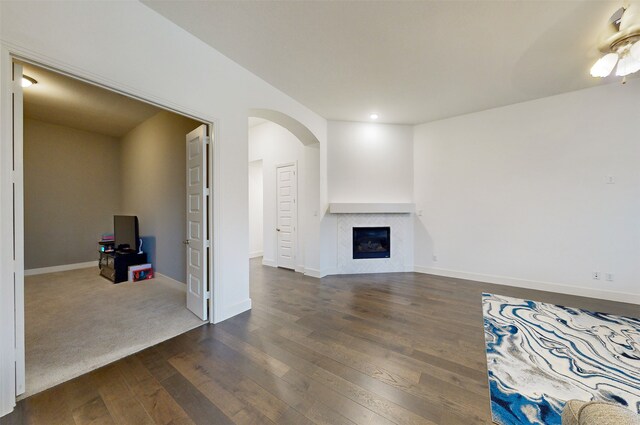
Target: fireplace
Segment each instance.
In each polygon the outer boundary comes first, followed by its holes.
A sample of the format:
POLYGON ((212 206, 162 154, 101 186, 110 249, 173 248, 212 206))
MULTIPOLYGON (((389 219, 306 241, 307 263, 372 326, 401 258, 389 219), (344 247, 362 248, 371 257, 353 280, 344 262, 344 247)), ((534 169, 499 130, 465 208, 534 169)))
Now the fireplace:
POLYGON ((390 258, 390 227, 353 227, 353 259, 382 258, 390 258))

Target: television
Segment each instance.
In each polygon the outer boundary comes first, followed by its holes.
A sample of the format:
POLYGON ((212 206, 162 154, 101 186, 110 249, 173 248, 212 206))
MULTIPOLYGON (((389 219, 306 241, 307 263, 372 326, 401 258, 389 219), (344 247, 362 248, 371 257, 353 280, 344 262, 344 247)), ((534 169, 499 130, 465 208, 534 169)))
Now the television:
POLYGON ((120 251, 138 252, 139 246, 139 225, 137 216, 114 215, 114 241, 116 249, 120 251))

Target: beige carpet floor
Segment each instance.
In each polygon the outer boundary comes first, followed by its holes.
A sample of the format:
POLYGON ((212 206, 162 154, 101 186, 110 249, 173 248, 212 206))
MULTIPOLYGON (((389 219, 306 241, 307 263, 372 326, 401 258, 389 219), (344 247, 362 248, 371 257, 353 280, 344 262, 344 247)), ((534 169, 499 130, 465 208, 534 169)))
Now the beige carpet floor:
POLYGON ((25 277, 26 370, 26 393, 21 398, 34 394, 121 358, 195 328, 204 323, 186 308, 186 286, 161 276, 142 282, 125 282, 116 285, 98 275, 98 267, 25 277))

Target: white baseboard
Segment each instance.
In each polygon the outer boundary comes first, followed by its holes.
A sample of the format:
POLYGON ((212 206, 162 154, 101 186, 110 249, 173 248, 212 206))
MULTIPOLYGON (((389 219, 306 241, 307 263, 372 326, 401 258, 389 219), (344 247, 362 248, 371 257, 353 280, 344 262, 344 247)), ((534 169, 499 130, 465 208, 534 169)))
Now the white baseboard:
POLYGON ((216 314, 216 317, 214 319, 214 323, 218 323, 228 319, 251 309, 252 305, 252 300, 249 298, 241 302, 226 308, 219 314, 216 314))
MULTIPOLYGON (((276 261, 271 259, 263 258, 262 263, 265 266, 277 268, 278 266, 277 262, 276 261)), ((295 265, 293 270, 296 272, 305 274, 305 269, 304 265, 295 265)))
POLYGON ((249 253, 249 257, 250 259, 259 257, 263 256, 263 251, 254 251, 256 252, 251 252, 249 253))
POLYGON ((155 276, 164 278, 172 283, 178 284, 181 285, 186 285, 186 283, 184 282, 179 281, 166 275, 154 271, 155 275, 155 276))
POLYGON ((320 271, 320 270, 309 268, 305 268, 304 271, 305 276, 308 276, 316 278, 322 278, 323 276, 320 271))
POLYGON ((415 265, 414 272, 470 280, 537 290, 553 292, 571 295, 608 300, 627 303, 640 304, 640 295, 599 289, 588 288, 555 283, 535 281, 509 277, 474 273, 415 265))
POLYGON ((277 267, 277 263, 275 260, 269 259, 263 257, 262 264, 262 265, 272 267, 277 267))
POLYGON ((46 267, 26 270, 24 270, 24 275, 27 276, 37 275, 65 271, 94 267, 98 268, 98 259, 88 262, 46 267))
POLYGON ((317 277, 320 278, 331 275, 335 275, 339 274, 337 269, 336 268, 333 268, 329 269, 325 269, 321 270, 313 269, 307 269, 307 272, 313 272, 313 274, 307 273, 308 274, 313 277, 317 277))

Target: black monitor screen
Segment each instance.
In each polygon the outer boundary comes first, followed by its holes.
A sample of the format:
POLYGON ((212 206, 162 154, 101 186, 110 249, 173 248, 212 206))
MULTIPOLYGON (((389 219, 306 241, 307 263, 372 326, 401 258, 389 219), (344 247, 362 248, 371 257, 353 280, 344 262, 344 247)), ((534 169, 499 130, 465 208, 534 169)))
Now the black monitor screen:
POLYGON ((139 240, 138 216, 124 216, 116 215, 114 218, 114 233, 115 245, 117 249, 125 249, 138 250, 139 240))

